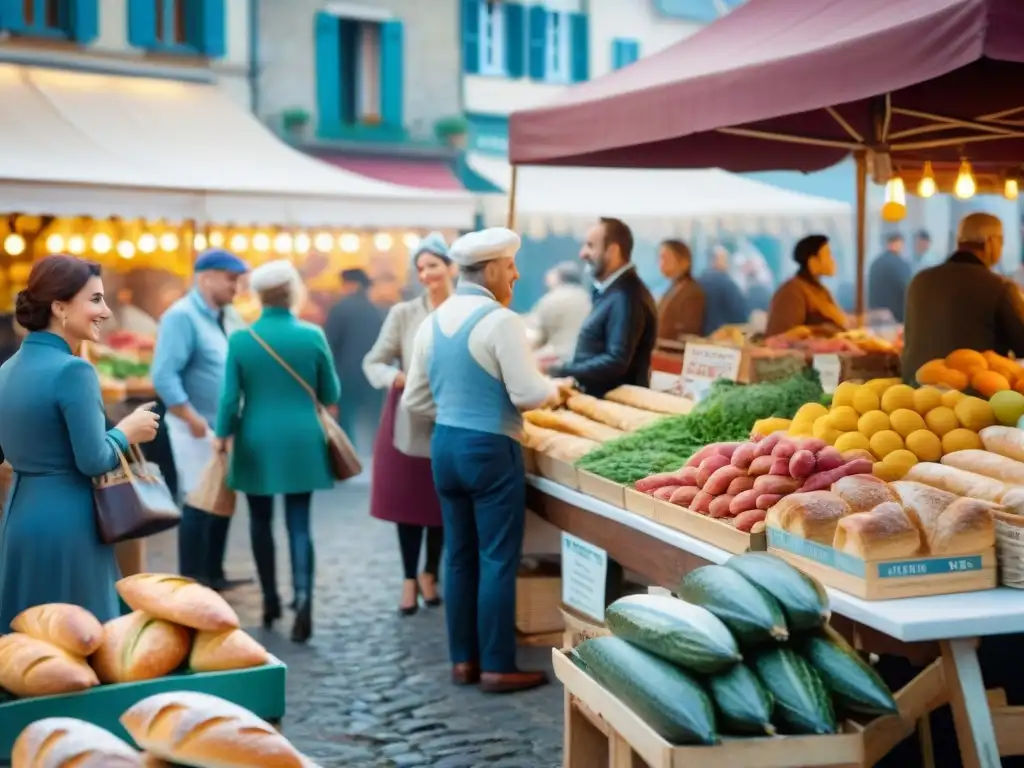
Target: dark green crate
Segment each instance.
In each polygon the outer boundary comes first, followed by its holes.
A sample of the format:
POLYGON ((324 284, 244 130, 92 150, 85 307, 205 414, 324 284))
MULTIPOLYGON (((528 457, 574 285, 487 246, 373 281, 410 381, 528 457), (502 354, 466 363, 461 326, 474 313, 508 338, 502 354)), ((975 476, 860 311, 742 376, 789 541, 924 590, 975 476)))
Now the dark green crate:
POLYGON ((233 671, 204 673, 180 673, 154 680, 125 684, 103 685, 78 693, 29 699, 16 699, 0 702, 0 765, 8 764, 15 740, 24 728, 37 720, 56 716, 77 718, 106 729, 131 744, 132 740, 119 722, 120 716, 134 704, 154 694, 176 691, 200 692, 216 696, 246 708, 265 720, 275 722, 285 715, 285 688, 287 667, 275 658, 270 663, 261 667, 233 671))

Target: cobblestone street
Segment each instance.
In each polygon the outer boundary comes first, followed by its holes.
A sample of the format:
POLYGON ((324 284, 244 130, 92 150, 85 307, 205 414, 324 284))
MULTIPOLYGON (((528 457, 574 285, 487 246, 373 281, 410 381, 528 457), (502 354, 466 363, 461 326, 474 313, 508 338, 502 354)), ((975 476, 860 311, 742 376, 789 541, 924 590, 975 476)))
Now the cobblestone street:
MULTIPOLYGON (((289 642, 290 615, 269 632, 260 629, 260 597, 255 583, 228 594, 246 628, 289 666, 287 712, 283 729, 296 745, 324 767, 433 766, 440 768, 554 768, 560 764, 562 709, 561 688, 556 684, 535 691, 503 696, 487 696, 475 688, 455 688, 449 684, 443 609, 425 610, 410 618, 398 617, 396 607, 401 575, 394 527, 371 519, 367 512, 367 484, 356 481, 315 497, 314 508, 317 573, 313 640, 306 648, 289 642)), ((229 576, 253 576, 246 513, 238 513, 232 525, 228 565, 229 576)), ((155 571, 176 570, 175 540, 173 533, 150 543, 148 568, 155 571)), ((290 599, 286 538, 279 514, 276 527, 279 579, 284 600, 290 599)), ((520 649, 521 665, 550 668, 548 649, 520 649)))

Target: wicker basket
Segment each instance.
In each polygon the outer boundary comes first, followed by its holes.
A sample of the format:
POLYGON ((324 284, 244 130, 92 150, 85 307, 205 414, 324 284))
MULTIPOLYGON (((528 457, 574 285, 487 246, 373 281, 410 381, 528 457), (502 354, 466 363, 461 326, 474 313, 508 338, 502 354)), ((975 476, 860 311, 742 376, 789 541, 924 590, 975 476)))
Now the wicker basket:
POLYGON ((996 512, 995 519, 997 557, 1000 583, 1004 586, 1016 589, 1024 589, 1024 517, 1008 513, 996 512))

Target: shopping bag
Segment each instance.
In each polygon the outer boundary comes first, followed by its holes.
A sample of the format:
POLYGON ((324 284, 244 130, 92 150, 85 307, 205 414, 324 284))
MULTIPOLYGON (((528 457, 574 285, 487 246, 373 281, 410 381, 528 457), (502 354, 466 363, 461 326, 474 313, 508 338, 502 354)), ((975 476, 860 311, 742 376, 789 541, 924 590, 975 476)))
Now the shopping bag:
POLYGON ((229 517, 233 515, 236 505, 236 493, 226 485, 229 466, 229 459, 227 453, 216 451, 201 473, 198 483, 186 497, 188 505, 213 515, 223 517, 229 517))
POLYGON ((96 519, 99 536, 104 543, 111 544, 152 535, 177 526, 181 519, 181 513, 155 464, 147 463, 138 446, 130 446, 131 461, 115 446, 120 466, 93 481, 96 519))

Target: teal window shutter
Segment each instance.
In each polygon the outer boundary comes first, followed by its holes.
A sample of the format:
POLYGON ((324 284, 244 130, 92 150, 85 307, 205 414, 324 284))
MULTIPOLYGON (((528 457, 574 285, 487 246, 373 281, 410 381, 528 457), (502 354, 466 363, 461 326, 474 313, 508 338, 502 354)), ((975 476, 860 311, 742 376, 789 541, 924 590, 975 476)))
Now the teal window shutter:
POLYGON ((223 58, 226 52, 226 11, 225 0, 181 0, 186 3, 186 37, 190 46, 209 58, 223 58))
POLYGON ((617 38, 612 41, 612 68, 615 70, 628 66, 636 61, 639 57, 639 42, 635 40, 617 38))
POLYGON ((528 72, 531 79, 544 81, 546 73, 546 52, 548 13, 544 7, 535 5, 529 8, 528 19, 528 72))
POLYGON ((462 0, 462 17, 463 71, 468 74, 477 74, 480 70, 480 37, 479 32, 480 28, 481 0, 462 0))
POLYGON ((318 134, 329 135, 341 124, 341 67, 340 24, 338 18, 323 12, 317 12, 315 20, 315 31, 314 35, 315 47, 316 89, 318 119, 318 134))
POLYGON ((72 39, 81 44, 86 45, 92 43, 98 36, 99 31, 98 27, 99 21, 98 0, 72 0, 69 10, 71 15, 68 21, 68 31, 72 39))
POLYGON ((157 44, 156 35, 157 29, 154 0, 128 0, 128 39, 131 46, 142 49, 151 49, 157 44))
POLYGON ((504 42, 505 46, 506 70, 510 78, 522 78, 525 74, 525 9, 521 4, 507 3, 505 7, 505 38, 504 42))
POLYGON ((588 18, 585 14, 573 13, 569 15, 570 21, 571 73, 573 82, 586 81, 589 77, 589 29, 588 18))
POLYGON ((24 14, 24 9, 23 0, 0 0, 0 30, 15 32, 21 32, 26 28, 24 14))
POLYGON ((401 21, 388 21, 381 24, 381 114, 382 122, 389 126, 400 128, 404 125, 403 113, 404 103, 404 43, 403 26, 401 21))

